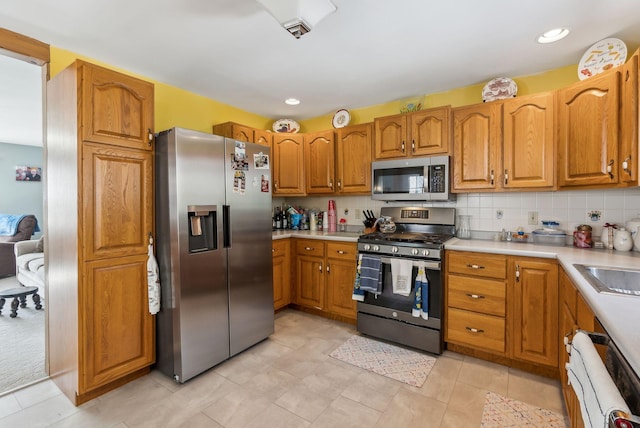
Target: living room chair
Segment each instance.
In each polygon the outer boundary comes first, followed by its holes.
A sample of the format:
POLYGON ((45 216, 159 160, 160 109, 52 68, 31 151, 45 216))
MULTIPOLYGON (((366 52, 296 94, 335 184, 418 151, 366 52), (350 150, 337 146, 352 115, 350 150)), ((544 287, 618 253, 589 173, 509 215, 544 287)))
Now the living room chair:
POLYGON ((19 241, 30 240, 32 235, 40 230, 38 226, 37 220, 34 215, 19 215, 17 216, 4 214, 0 214, 0 277, 12 276, 16 274, 16 262, 14 250, 15 243, 19 241))

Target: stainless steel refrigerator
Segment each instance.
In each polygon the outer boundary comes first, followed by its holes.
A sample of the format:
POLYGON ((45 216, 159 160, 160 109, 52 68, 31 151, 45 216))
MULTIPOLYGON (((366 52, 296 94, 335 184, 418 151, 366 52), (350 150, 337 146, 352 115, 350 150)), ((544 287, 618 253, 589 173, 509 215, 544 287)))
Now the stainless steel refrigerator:
POLYGON ((172 128, 158 134, 156 141, 156 249, 161 285, 161 309, 157 317, 157 367, 178 382, 184 382, 268 337, 274 330, 272 274, 272 242, 270 148, 186 129, 172 128))

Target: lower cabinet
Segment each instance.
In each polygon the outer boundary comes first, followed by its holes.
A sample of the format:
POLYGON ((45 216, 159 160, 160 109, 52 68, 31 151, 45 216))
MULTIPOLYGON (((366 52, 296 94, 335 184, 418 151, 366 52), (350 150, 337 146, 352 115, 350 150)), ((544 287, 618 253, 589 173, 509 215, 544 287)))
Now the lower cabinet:
POLYGON ((290 239, 281 239, 273 241, 272 245, 273 265, 273 282, 274 304, 274 311, 287 306, 291 303, 291 260, 290 239))
POLYGON ((555 260, 481 253, 449 251, 447 255, 445 340, 452 350, 471 353, 524 369, 544 368, 540 372, 556 376, 558 364, 558 267, 555 260))
POLYGON ((352 300, 353 285, 355 277, 357 264, 357 250, 356 243, 339 241, 328 241, 312 239, 302 239, 296 238, 294 246, 295 250, 295 294, 293 301, 298 307, 309 309, 318 314, 331 317, 356 321, 356 302, 352 300))

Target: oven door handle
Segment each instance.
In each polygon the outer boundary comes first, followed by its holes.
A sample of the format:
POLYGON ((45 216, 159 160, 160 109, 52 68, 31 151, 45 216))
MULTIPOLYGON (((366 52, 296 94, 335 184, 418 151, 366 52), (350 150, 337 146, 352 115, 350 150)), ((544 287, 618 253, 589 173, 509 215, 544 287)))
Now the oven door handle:
MULTIPOLYGON (((419 260, 411 259, 412 262, 414 267, 418 267, 423 266, 427 269, 434 270, 440 270, 441 268, 441 264, 440 262, 432 261, 423 261, 419 260)), ((391 264, 391 258, 389 258, 381 257, 381 262, 385 264, 391 264)))

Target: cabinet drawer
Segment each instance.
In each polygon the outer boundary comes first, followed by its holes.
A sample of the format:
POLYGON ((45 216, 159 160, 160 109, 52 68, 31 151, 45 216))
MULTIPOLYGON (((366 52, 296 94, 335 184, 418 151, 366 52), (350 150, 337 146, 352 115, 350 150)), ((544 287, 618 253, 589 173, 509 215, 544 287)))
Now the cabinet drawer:
POLYGON ((478 278, 473 278, 456 275, 449 275, 447 283, 448 291, 447 290, 448 306, 463 309, 499 316, 505 316, 506 298, 506 286, 504 281, 491 280, 478 278))
POLYGON ((448 308, 447 340, 456 343, 484 349, 504 354, 505 350, 505 319, 503 318, 466 311, 453 308, 448 308))
POLYGON ((461 252, 447 252, 448 267, 448 271, 454 273, 458 273, 477 276, 503 279, 506 278, 506 256, 496 255, 483 253, 461 252))
POLYGON ((357 257, 357 247, 355 243, 339 242, 327 242, 327 257, 329 258, 345 260, 351 261, 355 261, 357 257))
POLYGON ((289 239, 283 239, 279 240, 276 240, 272 242, 272 255, 273 257, 284 256, 288 253, 289 239))
POLYGON ((296 243, 296 253, 299 255, 304 255, 313 256, 324 257, 324 242, 320 240, 298 239, 296 243))

